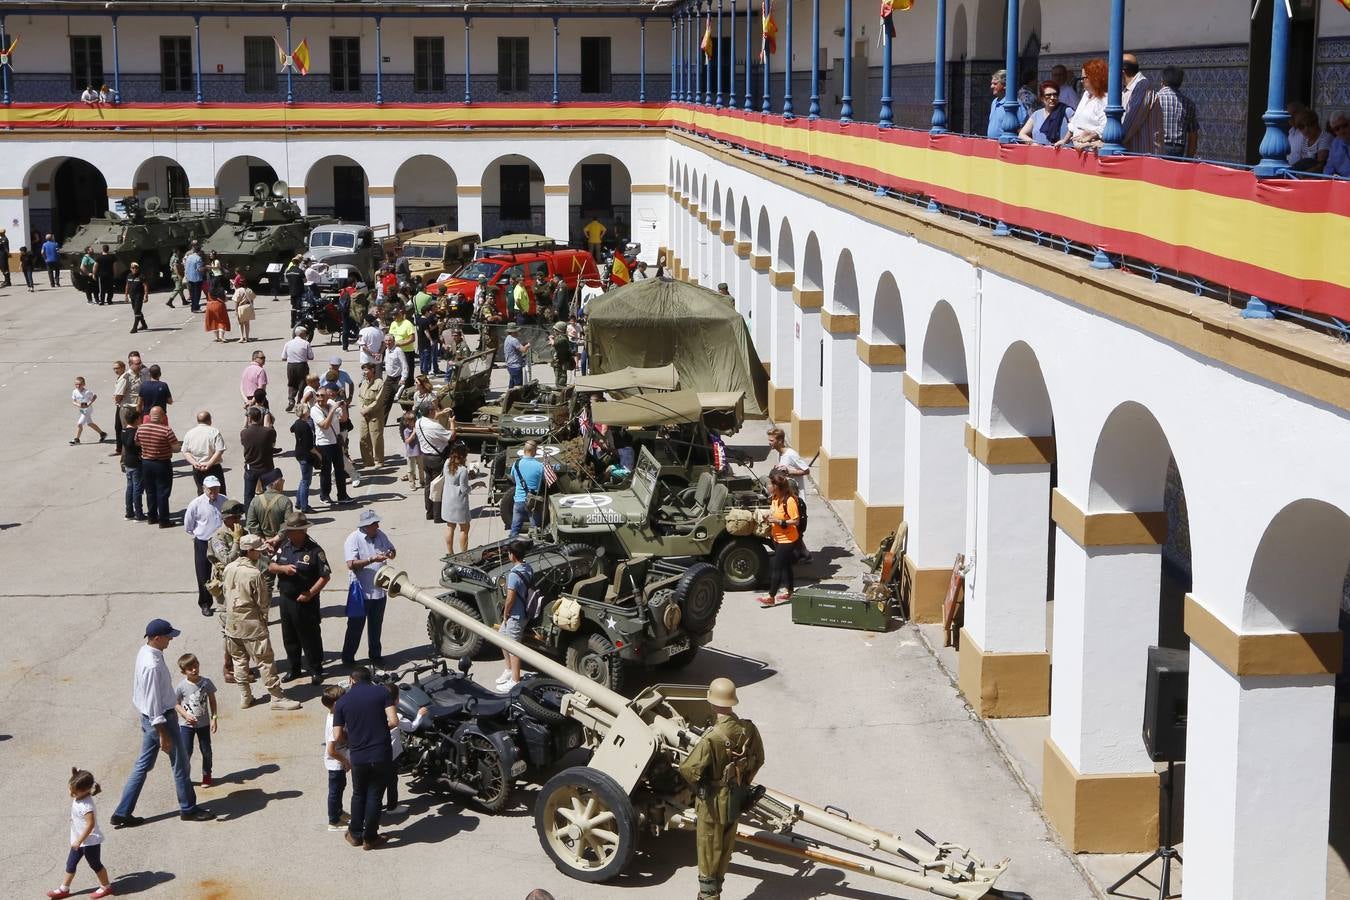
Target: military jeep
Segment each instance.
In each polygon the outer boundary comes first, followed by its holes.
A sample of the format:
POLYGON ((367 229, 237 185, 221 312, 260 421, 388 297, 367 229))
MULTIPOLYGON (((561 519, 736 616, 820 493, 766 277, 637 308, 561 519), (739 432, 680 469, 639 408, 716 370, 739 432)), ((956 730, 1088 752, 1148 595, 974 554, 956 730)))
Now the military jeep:
POLYGON ((605 549, 607 556, 619 559, 651 555, 667 558, 692 558, 713 562, 727 590, 748 590, 765 581, 768 569, 768 545, 755 524, 768 508, 767 495, 753 478, 726 479, 704 469, 693 487, 685 487, 682 479, 665 477, 662 464, 647 446, 639 447, 637 463, 628 487, 602 492, 554 495, 548 499, 550 536, 557 542, 583 544, 605 549))
MULTIPOLYGON (((524 558, 534 571, 534 584, 546 597, 541 614, 527 625, 524 640, 535 648, 565 661, 566 666, 614 690, 621 690, 630 668, 688 665, 702 645, 709 643, 724 594, 716 571, 707 564, 679 565, 645 556, 616 562, 610 575, 600 572, 602 551, 583 545, 559 545, 536 541, 524 558), (570 631, 555 621, 555 608, 566 599, 580 605, 579 625, 570 631)), ((508 540, 499 540, 463 553, 445 556, 440 585, 448 590, 439 599, 493 627, 501 623, 506 579, 512 565, 507 553, 508 540)), ((428 614, 427 633, 435 653, 451 658, 474 657, 484 649, 484 639, 434 613, 428 614)))

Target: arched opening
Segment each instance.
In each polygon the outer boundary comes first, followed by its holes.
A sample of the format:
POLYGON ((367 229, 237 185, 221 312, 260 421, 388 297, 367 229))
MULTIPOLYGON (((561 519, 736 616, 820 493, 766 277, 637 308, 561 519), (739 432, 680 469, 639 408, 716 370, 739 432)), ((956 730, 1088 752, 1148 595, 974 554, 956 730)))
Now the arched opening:
POLYGON ((822 262, 819 241, 814 232, 810 232, 808 236, 805 246, 801 271, 799 277, 799 282, 804 290, 823 290, 823 281, 822 262))
POLYGON ((967 372, 965 348, 960 323, 953 308, 946 301, 940 301, 933 309, 924 339, 920 369, 922 382, 967 385, 967 372))
POLYGON ((344 222, 366 224, 369 220, 369 183, 364 168, 349 157, 336 155, 322 158, 311 166, 305 178, 305 207, 308 214, 333 216, 344 222))
POLYGON ((723 207, 724 214, 723 221, 723 230, 734 231, 736 226, 737 220, 735 200, 733 192, 729 188, 726 192, 726 198, 723 207))
POLYGON ((531 159, 515 153, 495 159, 487 168, 482 178, 483 196, 483 238, 489 238, 511 233, 544 233, 544 177, 541 170, 531 159))
POLYGON ((788 219, 784 218, 780 224, 778 236, 775 269, 779 271, 795 271, 794 263, 795 255, 791 229, 788 219))
POLYGON ((738 218, 738 240, 748 243, 751 239, 751 213, 747 198, 742 198, 738 218))
POLYGON ((888 271, 881 275, 872 296, 870 326, 864 323, 858 350, 859 358, 858 474, 857 501, 854 505, 854 534, 858 544, 869 552, 875 549, 882 537, 891 534, 901 519, 904 500, 903 465, 906 438, 903 390, 905 365, 903 355, 906 338, 902 298, 894 275, 888 271), (860 358, 865 350, 868 358, 860 358))
POLYGON ((156 156, 145 161, 139 166, 133 179, 135 195, 138 200, 144 201, 151 197, 157 197, 161 202, 166 210, 187 210, 190 206, 189 182, 185 171, 175 160, 162 156, 156 156))
POLYGON ((29 221, 30 234, 11 241, 16 252, 19 245, 28 244, 32 250, 33 232, 40 237, 52 233, 58 242, 63 242, 93 218, 102 216, 110 208, 107 184, 102 173, 88 161, 72 157, 60 157, 40 162, 30 171, 25 183, 28 193, 29 221))
POLYGON ((772 251, 772 233, 769 216, 766 208, 760 207, 755 237, 756 254, 762 256, 769 256, 772 251))
POLYGON ((425 154, 411 157, 398 168, 394 180, 394 199, 396 226, 398 231, 440 226, 453 230, 457 228, 457 178, 449 164, 439 157, 425 154))
POLYGON ((216 173, 215 188, 217 200, 222 207, 228 207, 246 197, 252 197, 254 185, 265 184, 270 187, 278 181, 279 177, 274 167, 264 159, 252 156, 236 156, 225 162, 216 173))
POLYGON ((722 217, 722 195, 719 183, 714 181, 712 193, 712 204, 711 217, 720 221, 722 217))
POLYGON ((897 345, 903 347, 906 341, 902 300, 895 277, 891 272, 887 271, 880 278, 874 295, 871 342, 897 345))
POLYGON ((587 243, 583 228, 594 219, 607 228, 604 242, 606 246, 619 246, 632 239, 632 207, 631 176, 627 167, 615 157, 604 154, 595 154, 582 159, 573 170, 569 178, 569 232, 574 243, 587 243))

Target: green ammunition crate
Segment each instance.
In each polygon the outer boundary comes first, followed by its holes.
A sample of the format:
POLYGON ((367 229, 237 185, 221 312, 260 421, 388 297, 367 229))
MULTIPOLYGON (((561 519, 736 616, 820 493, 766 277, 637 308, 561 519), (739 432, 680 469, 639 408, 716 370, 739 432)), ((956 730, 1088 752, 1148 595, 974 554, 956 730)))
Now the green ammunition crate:
POLYGON ((861 593, 817 588, 806 588, 794 592, 792 599, 792 619, 795 624, 801 624, 848 628, 877 632, 887 631, 890 621, 890 603, 871 600, 861 593))

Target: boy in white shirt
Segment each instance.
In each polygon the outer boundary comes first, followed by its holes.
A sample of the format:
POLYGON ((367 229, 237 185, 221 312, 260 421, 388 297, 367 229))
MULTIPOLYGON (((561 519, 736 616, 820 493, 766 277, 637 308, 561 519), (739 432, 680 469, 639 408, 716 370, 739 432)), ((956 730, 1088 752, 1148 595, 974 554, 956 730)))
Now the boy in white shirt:
POLYGON ((333 708, 344 692, 340 686, 330 685, 324 689, 321 701, 327 711, 325 723, 325 753, 324 760, 328 778, 328 797, 327 804, 329 832, 341 832, 346 830, 349 817, 342 809, 343 798, 347 785, 347 773, 351 767, 346 750, 346 744, 337 742, 334 737, 333 708))
POLYGON ((99 443, 106 441, 107 433, 92 421, 92 406, 97 398, 95 393, 86 389, 86 380, 82 377, 76 377, 71 397, 71 402, 79 411, 74 438, 68 444, 78 446, 83 428, 87 426, 99 435, 99 443))

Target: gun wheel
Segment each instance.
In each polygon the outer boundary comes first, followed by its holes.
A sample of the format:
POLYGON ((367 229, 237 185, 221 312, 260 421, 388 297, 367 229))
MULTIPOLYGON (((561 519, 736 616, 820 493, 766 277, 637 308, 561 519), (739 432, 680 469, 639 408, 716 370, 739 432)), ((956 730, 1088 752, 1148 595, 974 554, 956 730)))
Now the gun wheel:
POLYGON ((561 872, 577 880, 594 883, 608 881, 620 874, 635 852, 637 840, 636 815, 628 796, 611 777, 598 770, 583 766, 576 766, 564 770, 553 777, 541 789, 535 809, 535 824, 542 847, 561 872))

